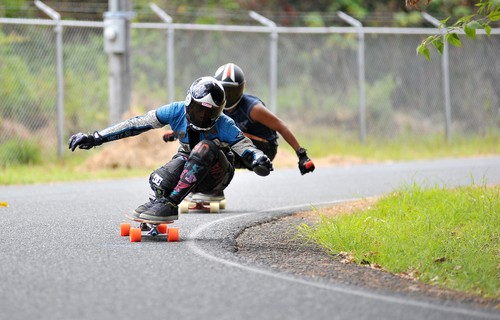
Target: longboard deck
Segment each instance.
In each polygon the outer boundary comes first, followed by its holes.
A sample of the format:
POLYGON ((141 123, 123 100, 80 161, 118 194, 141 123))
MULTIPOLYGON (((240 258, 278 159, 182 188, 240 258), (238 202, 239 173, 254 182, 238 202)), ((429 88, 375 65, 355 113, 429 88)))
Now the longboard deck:
POLYGON ((153 225, 166 224, 170 224, 175 222, 175 220, 167 221, 159 221, 143 219, 132 216, 129 214, 125 214, 125 217, 129 220, 141 223, 147 223, 153 225))

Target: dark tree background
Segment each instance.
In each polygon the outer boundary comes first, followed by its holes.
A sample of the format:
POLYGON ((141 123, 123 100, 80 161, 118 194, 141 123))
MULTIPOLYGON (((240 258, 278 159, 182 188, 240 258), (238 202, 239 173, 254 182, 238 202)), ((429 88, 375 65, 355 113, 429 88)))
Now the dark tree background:
MULTIPOLYGON (((257 23, 248 17, 248 11, 253 10, 269 18, 282 26, 328 26, 345 24, 337 16, 338 11, 346 12, 360 20, 367 26, 420 26, 424 24, 417 11, 425 10, 439 19, 450 16, 459 17, 474 12, 474 4, 480 1, 460 0, 434 0, 428 4, 424 1, 420 1, 419 8, 407 7, 405 0, 381 0, 377 1, 367 0, 310 0, 306 1, 300 0, 132 0, 137 21, 159 21, 149 7, 149 2, 154 2, 172 16, 175 23, 206 23, 229 24, 253 24, 257 23)), ((108 9, 108 0, 47 0, 43 2, 62 14, 63 19, 92 20, 102 20, 103 15, 108 9)), ((1 0, 0 5, 0 16, 20 18, 29 17, 46 17, 34 5, 34 0, 1 0)))

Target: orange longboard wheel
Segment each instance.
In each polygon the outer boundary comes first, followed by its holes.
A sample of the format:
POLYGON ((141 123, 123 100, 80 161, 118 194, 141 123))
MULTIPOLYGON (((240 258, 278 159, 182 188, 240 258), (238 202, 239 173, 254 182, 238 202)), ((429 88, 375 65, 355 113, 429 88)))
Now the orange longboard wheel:
POLYGON ((178 228, 168 228, 168 232, 167 237, 168 242, 174 242, 179 241, 179 232, 178 228))
POLYGON ((120 235, 123 236, 129 236, 131 225, 130 223, 121 223, 120 226, 120 235))
POLYGON ((162 224, 158 225, 157 229, 160 234, 166 234, 167 232, 168 227, 167 224, 162 224))
POLYGON ((142 232, 140 228, 131 228, 130 231, 130 242, 141 242, 142 232))

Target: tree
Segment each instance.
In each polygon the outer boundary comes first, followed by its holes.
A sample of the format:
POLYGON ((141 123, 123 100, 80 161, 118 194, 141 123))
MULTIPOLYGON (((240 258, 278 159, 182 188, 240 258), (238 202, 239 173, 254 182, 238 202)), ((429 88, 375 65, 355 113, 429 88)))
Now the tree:
MULTIPOLYGON (((474 5, 478 8, 477 12, 472 14, 463 16, 450 26, 446 26, 446 24, 450 18, 449 17, 441 21, 439 28, 446 28, 444 37, 441 35, 432 35, 425 39, 417 48, 417 53, 423 55, 428 60, 430 60, 430 51, 429 47, 432 45, 441 55, 443 53, 444 41, 458 47, 462 46, 460 39, 459 33, 463 31, 467 37, 474 39, 476 36, 476 30, 483 29, 489 38, 490 37, 491 29, 490 23, 500 21, 500 0, 491 0, 487 1, 481 0, 478 4, 474 5)), ((419 7, 421 0, 405 0, 408 7, 419 7)), ((427 4, 433 0, 426 0, 427 4)))

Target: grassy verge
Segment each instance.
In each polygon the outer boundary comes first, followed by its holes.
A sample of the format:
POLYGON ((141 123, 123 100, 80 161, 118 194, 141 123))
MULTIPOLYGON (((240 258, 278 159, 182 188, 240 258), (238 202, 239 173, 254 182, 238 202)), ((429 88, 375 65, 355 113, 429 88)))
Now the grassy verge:
POLYGON ((85 180, 114 179, 136 177, 148 177, 154 168, 143 168, 137 169, 121 168, 110 170, 92 170, 92 171, 81 169, 80 166, 84 161, 85 157, 77 156, 72 158, 68 157, 62 161, 54 161, 50 163, 23 165, 19 164, 0 167, 0 185, 14 185, 23 184, 46 183, 85 180))
POLYGON ((62 182, 88 180, 115 179, 119 179, 137 177, 148 177, 154 169, 125 169, 125 168, 109 170, 83 171, 71 165, 53 164, 49 165, 14 166, 7 168, 0 169, 0 185, 13 185, 26 184, 45 183, 62 182))
MULTIPOLYGON (((354 158, 369 161, 395 161, 452 157, 466 157, 499 154, 500 136, 496 134, 488 134, 483 136, 463 138, 455 137, 451 143, 447 143, 442 136, 433 136, 413 138, 407 137, 398 140, 382 141, 368 140, 365 144, 361 144, 356 138, 348 137, 333 133, 331 128, 324 128, 318 127, 313 131, 295 132, 313 160, 331 156, 343 156, 349 159, 354 158)), ((139 177, 148 176, 154 167, 139 169, 120 168, 104 170, 82 171, 79 167, 88 157, 102 150, 93 150, 84 154, 80 152, 71 153, 67 152, 63 160, 19 161, 11 163, 3 162, 0 152, 0 185, 39 183, 96 179, 139 177)), ((280 150, 287 151, 294 157, 294 151, 280 138, 280 150)), ((38 159, 38 150, 31 151, 27 150, 28 154, 27 159, 38 159)), ((5 158, 13 153, 24 155, 26 153, 13 150, 8 151, 4 150, 5 158)))
POLYGON ((323 216, 320 223, 313 227, 306 225, 300 227, 301 234, 314 240, 333 254, 347 252, 355 262, 383 268, 387 271, 413 277, 421 281, 475 294, 488 298, 500 298, 500 186, 489 187, 476 185, 449 190, 437 187, 425 189, 413 184, 379 200, 373 208, 352 214, 329 217, 323 216))
MULTIPOLYGON (((494 133, 478 136, 473 136, 465 137, 455 136, 449 144, 442 135, 414 136, 407 136, 391 139, 385 139, 379 140, 368 138, 365 144, 360 143, 359 139, 350 137, 343 137, 341 133, 335 134, 330 130, 323 128, 315 128, 315 130, 308 132, 298 132, 299 139, 312 157, 320 157, 330 155, 346 155, 374 161, 395 161, 418 160, 437 158, 460 157, 468 157, 482 155, 498 155, 500 152, 500 135, 494 133)), ((287 147, 281 140, 281 146, 287 147)))

